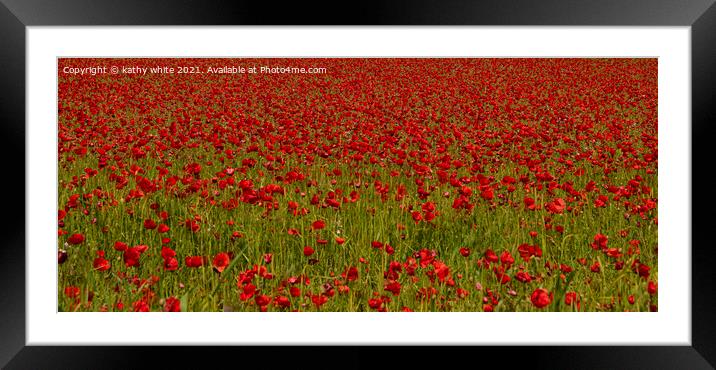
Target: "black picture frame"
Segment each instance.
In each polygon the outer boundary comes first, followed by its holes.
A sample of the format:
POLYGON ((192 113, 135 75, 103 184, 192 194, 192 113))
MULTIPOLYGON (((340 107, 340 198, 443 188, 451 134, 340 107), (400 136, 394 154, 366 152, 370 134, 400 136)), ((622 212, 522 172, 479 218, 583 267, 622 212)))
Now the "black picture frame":
MULTIPOLYGON (((716 128, 716 16, 715 0, 589 1, 551 0, 488 1, 472 2, 466 0, 430 1, 357 2, 339 7, 337 2, 315 1, 270 6, 261 1, 236 1, 229 3, 210 1, 125 0, 121 1, 64 0, 0 0, 0 127, 2 131, 4 206, 4 242, 0 250, 0 365, 7 369, 72 368, 129 368, 155 361, 168 368, 189 366, 192 359, 200 361, 202 369, 226 361, 242 367, 246 361, 257 362, 264 361, 271 365, 296 363, 308 366, 321 365, 333 367, 326 359, 327 349, 296 347, 279 349, 264 347, 196 347, 192 349, 167 347, 57 347, 25 345, 25 263, 25 225, 33 220, 25 219, 25 162, 18 159, 25 154, 25 32, 27 26, 119 25, 410 25, 639 26, 691 26, 692 118, 692 200, 692 246, 692 346, 548 346, 441 348, 445 353, 430 357, 421 348, 351 347, 333 347, 327 353, 342 361, 340 367, 364 367, 394 363, 403 366, 433 362, 442 365, 465 360, 481 364, 488 358, 505 361, 505 365, 556 368, 681 368, 686 369, 713 368, 716 364, 716 328, 711 313, 715 306, 714 244, 708 235, 713 218, 708 191, 712 154, 710 144, 716 128)), ((671 248, 685 248, 689 246, 667 246, 671 248)))

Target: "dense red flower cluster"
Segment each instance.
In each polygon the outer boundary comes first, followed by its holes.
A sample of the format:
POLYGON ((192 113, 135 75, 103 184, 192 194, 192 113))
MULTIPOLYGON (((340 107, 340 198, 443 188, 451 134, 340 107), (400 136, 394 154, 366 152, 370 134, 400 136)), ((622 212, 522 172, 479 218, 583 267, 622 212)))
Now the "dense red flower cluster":
POLYGON ((58 259, 62 310, 190 311, 195 310, 289 311, 310 310, 395 311, 656 310, 658 288, 657 254, 658 196, 657 63, 655 59, 326 59, 60 59, 59 67, 127 65, 146 72, 111 75, 59 74, 58 91, 58 259), (278 65, 295 68, 317 65, 327 68, 323 73, 252 74, 211 72, 213 68, 236 65, 278 65), (158 73, 151 68, 192 66, 173 73, 158 73))

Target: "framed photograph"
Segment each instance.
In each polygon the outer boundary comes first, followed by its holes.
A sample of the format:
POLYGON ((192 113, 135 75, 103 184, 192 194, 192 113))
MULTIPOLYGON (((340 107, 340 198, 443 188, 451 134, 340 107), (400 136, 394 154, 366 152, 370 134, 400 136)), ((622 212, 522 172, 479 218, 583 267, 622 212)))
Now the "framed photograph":
POLYGON ((714 292, 711 248, 706 241, 708 201, 692 202, 704 194, 708 165, 716 65, 716 8, 711 1, 692 1, 685 6, 665 0, 649 4, 468 4, 384 4, 345 13, 321 4, 277 8, 270 18, 257 4, 241 3, 219 9, 210 4, 147 2, 141 4, 17 2, 2 0, 2 107, 8 168, 8 242, 0 260, 3 283, 0 360, 8 368, 91 367, 110 357, 102 366, 125 368, 155 347, 163 366, 188 366, 180 354, 190 345, 197 358, 248 357, 260 364, 281 350, 286 359, 326 357, 326 349, 356 365, 371 366, 370 356, 393 354, 397 363, 441 363, 467 355, 508 357, 511 365, 556 368, 713 368, 716 359, 711 310, 714 292), (415 357, 426 345, 438 345, 451 354, 415 357))

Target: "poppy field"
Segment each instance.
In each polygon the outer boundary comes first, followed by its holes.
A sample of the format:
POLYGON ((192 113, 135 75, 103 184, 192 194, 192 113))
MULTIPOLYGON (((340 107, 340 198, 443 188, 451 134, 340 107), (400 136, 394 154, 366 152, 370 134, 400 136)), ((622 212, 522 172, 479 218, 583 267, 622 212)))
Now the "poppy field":
POLYGON ((649 312, 658 310, 658 200, 657 59, 446 58, 62 59, 58 59, 58 213, 58 311, 288 311, 361 312, 390 311, 511 311, 649 312))

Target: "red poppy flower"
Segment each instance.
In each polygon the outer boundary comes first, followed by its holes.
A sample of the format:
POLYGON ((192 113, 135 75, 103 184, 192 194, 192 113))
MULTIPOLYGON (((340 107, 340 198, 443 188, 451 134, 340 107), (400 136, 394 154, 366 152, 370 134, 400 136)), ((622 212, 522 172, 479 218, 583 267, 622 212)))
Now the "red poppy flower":
POLYGON ((449 266, 441 262, 437 261, 433 263, 433 267, 435 268, 435 273, 438 277, 438 280, 442 283, 444 283, 446 278, 447 279, 449 275, 450 277, 450 268, 449 266))
POLYGON ((606 255, 613 258, 617 258, 622 256, 622 255, 621 251, 617 248, 608 248, 605 253, 606 253, 606 255))
POLYGON ((170 258, 165 258, 164 263, 164 269, 167 271, 174 271, 178 269, 178 260, 174 257, 168 257, 170 258))
POLYGON ((282 308, 287 308, 291 306, 291 302, 290 301, 287 297, 283 296, 279 296, 274 299, 274 301, 275 305, 282 308))
POLYGON ((395 296, 399 296, 401 291, 401 284, 395 281, 394 281, 387 283, 384 289, 385 291, 389 291, 390 292, 395 296))
POLYGON ((68 243, 72 245, 78 245, 84 242, 85 238, 83 234, 79 233, 74 233, 76 234, 72 234, 68 239, 68 243))
POLYGON ((150 219, 146 219, 144 222, 144 228, 147 229, 154 229, 158 226, 157 225, 154 221, 150 219))
POLYGON ((111 265, 109 261, 104 258, 104 253, 101 253, 100 257, 95 258, 93 262, 93 268, 98 271, 106 271, 110 269, 111 265))
POLYGON ((607 248, 608 237, 604 235, 599 233, 597 234, 596 234, 594 238, 594 242, 591 245, 593 249, 598 250, 603 250, 607 248))
POLYGON ((350 282, 354 281, 358 279, 358 270, 355 266, 351 266, 346 272, 345 274, 346 276, 346 280, 350 282))
POLYGON ((519 271, 516 275, 515 278, 519 281, 524 283, 528 283, 532 281, 532 277, 527 273, 523 271, 519 271))
POLYGON ((542 249, 535 245, 529 245, 523 242, 518 248, 518 252, 523 260, 527 263, 531 257, 542 257, 542 249))
POLYGON ((64 295, 70 298, 74 298, 80 295, 80 288, 76 286, 68 286, 64 288, 64 295))
POLYGON ((607 207, 609 199, 607 196, 603 195, 599 195, 597 199, 594 200, 594 206, 597 208, 607 207))
POLYGON ((638 272, 639 276, 645 279, 649 278, 650 274, 650 267, 642 263, 639 263, 638 266, 638 272))
POLYGON ((456 293, 457 297, 462 298, 466 298, 468 295, 469 297, 469 291, 466 290, 461 288, 458 288, 456 291, 456 293))
POLYGON ((271 302, 271 298, 269 296, 265 295, 256 295, 255 298, 255 303, 259 306, 266 306, 271 302))
POLYGON ((157 229, 158 233, 165 233, 169 231, 170 231, 170 229, 168 225, 164 224, 160 224, 157 229))
POLYGON ((497 262, 499 259, 495 252, 493 250, 489 249, 485 252, 485 258, 490 262, 497 262))
POLYGON ((125 250, 123 254, 123 259, 127 267, 131 267, 133 266, 138 267, 140 263, 140 258, 142 253, 147 250, 147 245, 139 245, 138 246, 132 247, 125 250))
POLYGON ((114 245, 114 249, 118 251, 124 251, 128 248, 127 244, 124 243, 120 241, 116 241, 114 245))
POLYGON ((161 250, 161 254, 162 258, 166 259, 177 256, 176 255, 176 252, 170 248, 166 247, 167 246, 162 246, 161 250))
POLYGON ((68 255, 66 251, 61 249, 59 250, 58 251, 58 264, 63 264, 67 259, 68 255))
POLYGON ((616 261, 614 266, 615 270, 622 270, 625 264, 624 261, 616 261))
POLYGON ((318 220, 312 223, 312 229, 315 230, 320 230, 324 228, 326 224, 323 220, 318 220))
POLYGON ((317 306, 315 307, 319 308, 328 301, 328 297, 322 294, 320 295, 315 295, 311 296, 311 297, 312 302, 317 306))
POLYGON ((310 256, 314 254, 315 250, 311 247, 309 246, 305 246, 303 250, 303 254, 306 256, 310 256))
POLYGON ((169 297, 165 300, 164 311, 165 312, 179 312, 181 311, 181 307, 180 300, 175 297, 169 297))
POLYGON ((230 262, 230 258, 229 254, 223 252, 218 254, 214 257, 212 264, 214 269, 214 270, 220 273, 224 271, 224 269, 228 266, 230 262))
POLYGON ((535 210, 536 208, 536 204, 534 199, 529 197, 525 197, 523 201, 526 209, 531 210, 535 210))
POLYGON ((375 298, 371 298, 373 299, 369 299, 368 304, 371 309, 378 309, 382 306, 383 302, 381 299, 375 298))
POLYGON ((241 301, 246 301, 252 297, 253 297, 256 292, 256 286, 253 284, 249 283, 244 285, 241 289, 240 297, 241 301))
POLYGON ((559 214, 563 213, 566 207, 566 202, 561 198, 557 198, 551 203, 547 207, 550 212, 554 213, 559 214))
POLYGON ((567 292, 565 295, 565 304, 567 305, 571 305, 576 302, 578 302, 577 297, 577 293, 575 292, 567 292))
POLYGON ((185 258, 185 263, 187 267, 200 267, 204 264, 203 263, 204 260, 202 256, 189 256, 185 258))
POLYGON ((538 308, 543 308, 549 305, 552 301, 552 296, 546 289, 538 288, 531 293, 531 301, 534 306, 538 308))
POLYGON ((504 284, 508 283, 511 279, 509 275, 505 273, 504 272, 504 266, 500 266, 499 268, 493 268, 493 271, 499 282, 504 285, 504 284))
POLYGON ((471 252, 469 248, 463 247, 461 247, 459 251, 460 251, 460 253, 463 257, 467 257, 469 256, 471 252))
POLYGON ((500 257, 500 262, 508 268, 513 264, 515 260, 514 260, 513 256, 508 252, 510 251, 503 251, 500 257))
POLYGON ((148 312, 150 311, 150 307, 144 299, 140 299, 142 300, 135 301, 133 304, 133 308, 134 312, 148 312))

